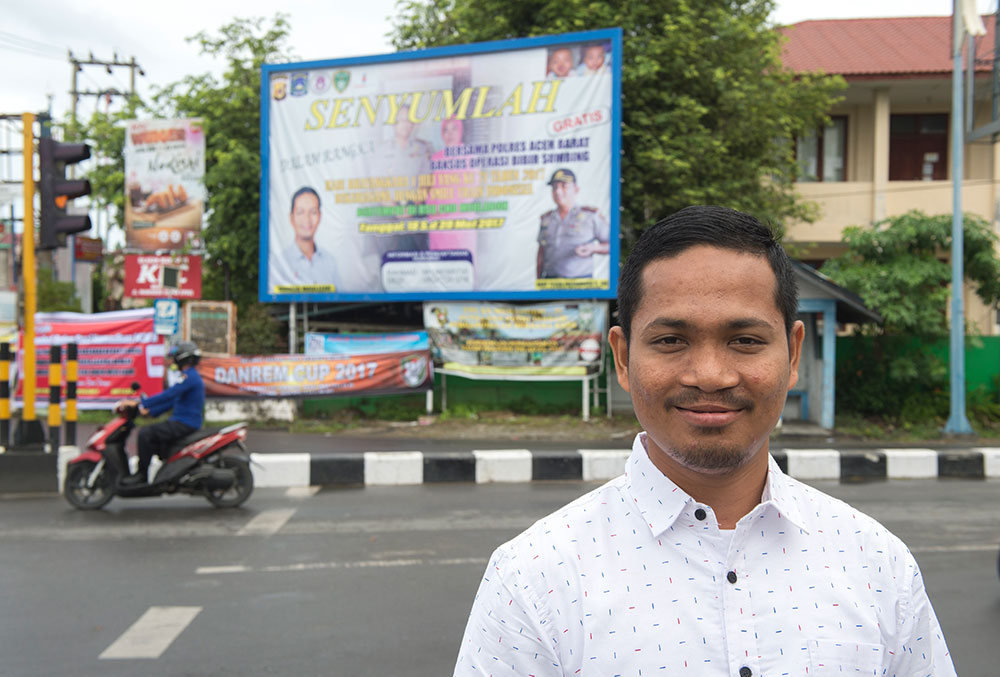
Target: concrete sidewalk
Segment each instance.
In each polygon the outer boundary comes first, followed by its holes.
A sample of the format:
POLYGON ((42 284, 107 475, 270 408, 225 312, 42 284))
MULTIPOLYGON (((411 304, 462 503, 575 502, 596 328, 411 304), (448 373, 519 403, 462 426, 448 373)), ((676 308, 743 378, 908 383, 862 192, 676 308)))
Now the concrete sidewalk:
MULTIPOLYGON (((403 485, 454 482, 520 482, 561 480, 606 480, 621 474, 630 451, 630 441, 615 448, 551 449, 549 443, 522 449, 509 444, 504 448, 480 449, 462 441, 409 440, 405 443, 425 449, 347 449, 338 444, 336 449, 252 453, 255 482, 258 487, 327 486, 331 487, 403 485)), ((775 449, 771 452, 784 472, 801 480, 869 481, 873 480, 945 478, 968 479, 1000 478, 1000 447, 965 448, 775 449)), ((64 468, 58 467, 75 453, 65 446, 58 455, 33 452, 10 452, 0 455, 0 494, 58 491, 64 468)), ((378 447, 379 440, 363 446, 378 447)))

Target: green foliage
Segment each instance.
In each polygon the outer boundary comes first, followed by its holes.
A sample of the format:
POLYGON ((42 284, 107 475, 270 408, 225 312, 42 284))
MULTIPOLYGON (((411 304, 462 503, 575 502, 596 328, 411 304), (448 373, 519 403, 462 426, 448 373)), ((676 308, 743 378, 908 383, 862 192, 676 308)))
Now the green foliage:
POLYGON ((774 7, 773 0, 626 0, 614 3, 573 0, 401 0, 392 36, 396 48, 408 49, 614 27, 624 30, 623 84, 622 230, 626 246, 653 220, 691 204, 722 204, 747 211, 779 225, 789 218, 809 219, 814 214, 810 205, 797 202, 791 186, 797 175, 792 138, 820 125, 844 83, 839 77, 795 75, 782 67, 780 60, 781 39, 767 19, 774 7))
POLYGON ((81 312, 80 300, 76 295, 74 284, 70 282, 61 282, 56 279, 53 269, 40 263, 37 269, 37 311, 42 312, 56 312, 60 311, 81 312))
MULTIPOLYGON (((862 298, 866 304, 884 316, 882 327, 861 327, 849 359, 838 360, 837 389, 837 410, 866 416, 880 416, 910 422, 933 420, 949 414, 947 364, 930 350, 930 345, 949 336, 947 309, 951 268, 947 259, 951 245, 951 215, 929 216, 915 211, 868 226, 845 228, 844 239, 849 251, 825 264, 821 271, 862 298)), ((1000 263, 995 254, 997 239, 986 220, 967 214, 964 221, 964 255, 967 280, 975 285, 977 294, 989 305, 1000 299, 1000 263)))
POLYGON ((136 118, 202 117, 206 136, 206 171, 204 180, 208 195, 204 236, 208 256, 203 271, 203 298, 222 299, 227 274, 231 299, 237 301, 243 317, 254 319, 258 323, 248 328, 247 345, 259 347, 255 352, 271 352, 274 344, 267 341, 271 331, 255 306, 257 297, 259 222, 260 140, 260 65, 287 61, 290 55, 286 45, 290 29, 285 15, 277 14, 273 19, 237 18, 214 33, 202 32, 188 39, 200 45, 202 54, 225 60, 226 68, 220 79, 210 74, 192 75, 156 90, 150 102, 133 98, 125 109, 111 114, 96 113, 85 124, 71 119, 66 128, 66 137, 88 141, 101 159, 86 175, 92 182, 94 203, 113 207, 112 220, 117 227, 123 227, 124 191, 124 121, 136 118))
POLYGON ((238 314, 237 353, 243 355, 257 355, 273 353, 281 341, 278 324, 268 311, 268 306, 254 301, 248 301, 238 307, 238 314))

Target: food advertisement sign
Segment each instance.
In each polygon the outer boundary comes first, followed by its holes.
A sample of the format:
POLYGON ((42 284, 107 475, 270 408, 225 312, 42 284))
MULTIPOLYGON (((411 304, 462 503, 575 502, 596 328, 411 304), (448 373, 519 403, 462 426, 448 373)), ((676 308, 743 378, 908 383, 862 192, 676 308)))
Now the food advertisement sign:
MULTIPOLYGON (((35 313, 36 396, 39 401, 48 402, 48 367, 50 359, 50 345, 78 344, 78 406, 82 409, 109 408, 116 401, 133 395, 131 382, 138 382, 143 392, 150 395, 160 392, 165 371, 165 346, 154 330, 154 308, 88 314, 65 312, 35 313)), ((19 401, 23 395, 23 381, 19 381, 15 396, 19 401)), ((24 354, 18 353, 19 373, 24 354)), ((66 349, 61 353, 66 360, 66 349)))
POLYGON ((447 299, 504 300, 614 298, 618 268, 621 30, 607 30, 442 48, 364 58, 262 66, 262 155, 259 298, 264 301, 331 301, 447 299))
POLYGON ((127 123, 124 150, 126 180, 125 213, 126 249, 148 251, 202 248, 201 232, 206 193, 203 183, 205 167, 205 137, 201 119, 180 119, 176 120, 132 120, 127 123))
POLYGON ((581 376, 601 372, 608 319, 608 306, 606 302, 581 301, 568 303, 544 303, 519 305, 492 303, 429 302, 423 305, 424 322, 431 344, 434 359, 445 371, 468 374, 581 376))

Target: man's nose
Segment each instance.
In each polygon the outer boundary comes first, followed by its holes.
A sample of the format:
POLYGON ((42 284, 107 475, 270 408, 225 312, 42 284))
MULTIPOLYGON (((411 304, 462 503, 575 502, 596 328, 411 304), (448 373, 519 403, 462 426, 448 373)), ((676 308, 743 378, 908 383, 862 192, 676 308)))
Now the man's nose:
POLYGON ((705 345, 701 346, 692 346, 688 351, 680 375, 680 383, 686 386, 695 387, 705 392, 713 392, 735 387, 739 382, 739 373, 728 350, 724 346, 705 345))

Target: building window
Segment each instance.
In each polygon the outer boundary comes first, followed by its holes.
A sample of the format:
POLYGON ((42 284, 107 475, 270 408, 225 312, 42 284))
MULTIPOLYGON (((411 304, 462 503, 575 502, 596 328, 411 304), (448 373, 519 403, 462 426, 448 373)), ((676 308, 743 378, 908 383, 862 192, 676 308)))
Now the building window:
POLYGON ((889 181, 940 180, 947 180, 949 114, 892 114, 890 120, 889 181))
POLYGON ((807 182, 824 181, 845 181, 847 128, 847 116, 833 116, 829 125, 803 137, 798 138, 796 142, 796 156, 799 167, 799 181, 807 182))

